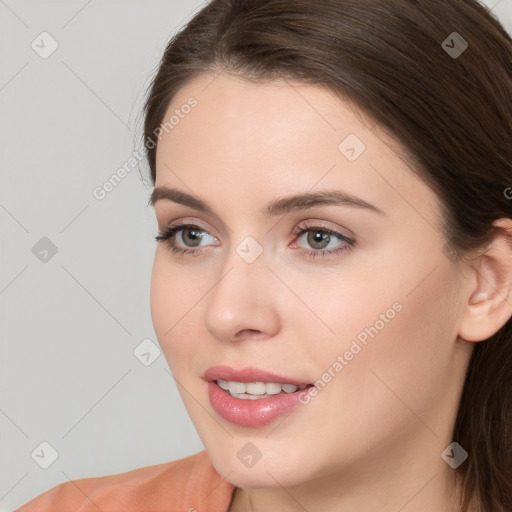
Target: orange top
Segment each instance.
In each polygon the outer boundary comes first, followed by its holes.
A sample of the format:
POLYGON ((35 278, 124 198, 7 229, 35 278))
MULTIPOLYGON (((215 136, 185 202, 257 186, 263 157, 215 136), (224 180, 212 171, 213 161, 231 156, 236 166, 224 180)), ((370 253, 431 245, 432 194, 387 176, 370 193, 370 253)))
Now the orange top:
POLYGON ((20 507, 16 512, 99 512, 175 512, 227 512, 234 494, 235 487, 220 476, 212 465, 207 452, 204 450, 191 456, 170 462, 136 469, 124 473, 92 478, 84 478, 62 483, 54 487, 20 507))

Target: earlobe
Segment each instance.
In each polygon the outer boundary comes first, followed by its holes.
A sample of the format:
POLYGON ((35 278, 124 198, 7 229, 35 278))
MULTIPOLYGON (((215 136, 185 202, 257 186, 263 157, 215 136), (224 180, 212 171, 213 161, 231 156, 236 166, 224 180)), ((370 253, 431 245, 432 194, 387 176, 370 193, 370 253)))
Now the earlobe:
POLYGON ((466 341, 475 342, 486 340, 495 334, 512 316, 512 219, 503 218, 493 222, 499 229, 490 244, 478 260, 473 269, 476 285, 469 296, 465 311, 459 329, 459 336, 466 341))

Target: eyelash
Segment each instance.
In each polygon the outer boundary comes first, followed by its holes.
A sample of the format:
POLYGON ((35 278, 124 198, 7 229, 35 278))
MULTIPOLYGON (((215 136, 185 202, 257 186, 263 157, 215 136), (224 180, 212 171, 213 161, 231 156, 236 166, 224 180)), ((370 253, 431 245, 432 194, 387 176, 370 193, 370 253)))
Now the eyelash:
MULTIPOLYGON (((326 250, 313 250, 301 249, 300 251, 304 253, 309 257, 314 258, 320 255, 323 257, 337 255, 343 252, 351 250, 356 244, 354 240, 338 232, 319 225, 309 224, 306 222, 303 227, 296 228, 292 234, 297 238, 310 231, 316 231, 333 236, 345 242, 346 244, 336 249, 326 250)), ((174 234, 186 228, 198 228, 195 230, 210 234, 207 231, 196 225, 192 224, 178 224, 176 225, 171 225, 159 233, 154 239, 158 242, 165 242, 168 247, 177 255, 184 256, 188 254, 194 256, 198 256, 204 251, 201 249, 184 249, 176 245, 173 239, 174 234)))

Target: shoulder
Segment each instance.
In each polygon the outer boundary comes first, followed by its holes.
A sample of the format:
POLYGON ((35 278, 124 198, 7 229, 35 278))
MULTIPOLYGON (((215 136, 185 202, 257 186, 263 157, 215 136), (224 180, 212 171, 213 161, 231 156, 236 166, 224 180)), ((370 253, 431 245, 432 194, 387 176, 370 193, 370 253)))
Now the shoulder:
POLYGON ((189 457, 162 464, 135 469, 125 473, 100 477, 79 479, 61 483, 20 507, 16 512, 98 512, 133 512, 137 511, 154 512, 224 512, 228 509, 235 487, 220 476, 213 467, 206 451, 204 450, 189 457))

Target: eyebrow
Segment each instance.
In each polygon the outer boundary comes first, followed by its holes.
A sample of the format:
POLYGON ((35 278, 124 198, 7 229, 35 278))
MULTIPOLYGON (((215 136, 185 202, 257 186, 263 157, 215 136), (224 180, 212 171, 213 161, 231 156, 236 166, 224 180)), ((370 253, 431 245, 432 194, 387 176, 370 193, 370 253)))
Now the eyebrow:
MULTIPOLYGON (((264 216, 275 216, 292 212, 292 211, 309 209, 316 206, 333 205, 345 206, 366 209, 385 216, 385 212, 374 205, 360 198, 339 190, 327 190, 310 193, 297 194, 272 200, 264 207, 259 210, 264 216)), ((212 208, 204 201, 180 190, 170 188, 165 186, 155 187, 151 195, 148 204, 154 206, 158 201, 167 200, 190 207, 203 213, 216 217, 216 215, 212 208)))

